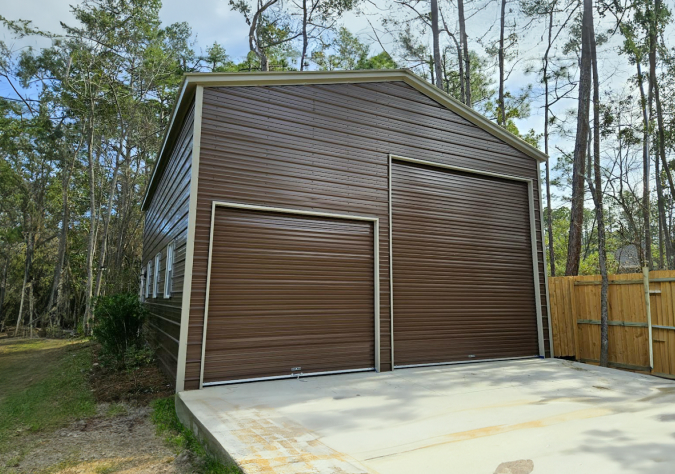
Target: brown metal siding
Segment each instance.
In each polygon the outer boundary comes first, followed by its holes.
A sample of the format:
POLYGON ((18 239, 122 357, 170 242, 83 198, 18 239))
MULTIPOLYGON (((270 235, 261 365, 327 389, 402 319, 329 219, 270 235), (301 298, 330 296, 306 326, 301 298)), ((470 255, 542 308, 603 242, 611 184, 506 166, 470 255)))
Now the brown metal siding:
POLYGON ((291 375, 291 367, 301 367, 303 373, 374 368, 374 281, 373 226, 371 222, 356 221, 217 207, 214 222, 214 235, 204 376, 204 383, 261 377, 291 375))
POLYGON ((181 131, 174 147, 151 204, 145 215, 143 251, 143 269, 147 268, 147 262, 154 259, 156 254, 161 251, 161 278, 159 284, 160 292, 157 298, 147 298, 145 304, 150 313, 148 325, 150 342, 156 349, 158 361, 166 374, 175 382, 180 331, 182 297, 185 269, 185 251, 187 235, 194 113, 194 103, 186 115, 181 131), (163 294, 166 264, 166 248, 171 241, 175 241, 174 262, 174 273, 171 298, 166 299, 163 294))
POLYGON ((392 168, 392 217, 394 308, 394 362, 396 366, 510 357, 535 356, 539 354, 532 259, 528 189, 525 183, 394 161, 392 168))
MULTIPOLYGON (((379 83, 288 86, 205 88, 204 96, 195 254, 186 373, 186 389, 197 388, 199 379, 211 205, 212 200, 380 217, 381 370, 390 370, 389 304, 388 179, 388 153, 458 166, 537 179, 537 164, 535 160, 507 145, 404 83, 379 83)), ((538 230, 538 244, 542 301, 545 295, 541 236, 538 230)), ((538 187, 535 191, 537 226, 539 230, 538 187)), ((547 321, 544 317, 544 336, 548 339, 547 321)))

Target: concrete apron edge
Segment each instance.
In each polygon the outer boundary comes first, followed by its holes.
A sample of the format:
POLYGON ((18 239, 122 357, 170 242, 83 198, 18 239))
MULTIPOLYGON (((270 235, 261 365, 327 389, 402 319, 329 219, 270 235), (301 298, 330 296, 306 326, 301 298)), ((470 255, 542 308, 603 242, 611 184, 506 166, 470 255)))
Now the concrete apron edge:
POLYGON ((205 447, 207 451, 225 465, 235 465, 245 473, 246 471, 240 466, 215 437, 198 419, 181 398, 181 392, 175 395, 175 408, 179 421, 193 433, 205 447))
POLYGON ((246 426, 246 420, 229 419, 226 421, 213 413, 199 411, 210 404, 190 400, 193 391, 176 393, 176 412, 179 419, 184 426, 188 427, 205 446, 207 451, 226 465, 236 465, 243 474, 277 473, 282 474, 300 472, 309 473, 338 472, 348 474, 364 474, 372 472, 358 461, 350 456, 339 452, 324 444, 310 431, 299 433, 295 429, 305 430, 300 426, 271 433, 265 433, 264 427, 258 427, 262 432, 251 433, 251 427, 246 426), (271 444, 275 444, 279 441, 288 442, 295 447, 288 453, 270 453, 267 448, 271 444), (239 434, 254 435, 247 443, 237 439, 239 434), (217 427, 222 424, 223 430, 217 427))

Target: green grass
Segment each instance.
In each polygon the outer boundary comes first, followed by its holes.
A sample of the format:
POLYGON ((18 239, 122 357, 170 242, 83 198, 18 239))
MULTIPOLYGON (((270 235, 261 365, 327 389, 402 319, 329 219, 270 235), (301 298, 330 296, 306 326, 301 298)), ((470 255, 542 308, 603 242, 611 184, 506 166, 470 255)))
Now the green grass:
POLYGON ((88 343, 82 341, 72 342, 61 340, 29 340, 13 339, 0 342, 0 424, 0 452, 10 438, 27 431, 42 431, 53 430, 77 419, 90 416, 95 413, 95 402, 88 385, 87 376, 91 363, 91 350, 88 343))
MULTIPOLYGON (((88 341, 47 340, 43 339, 2 339, 0 343, 0 453, 6 452, 10 448, 18 454, 4 461, 5 466, 15 466, 30 452, 32 437, 22 435, 37 432, 48 433, 78 419, 86 418, 96 414, 96 405, 88 379, 92 361, 92 347, 88 341)), ((195 457, 193 472, 204 474, 241 474, 236 466, 225 466, 206 451, 194 434, 183 426, 177 418, 173 396, 153 402, 153 418, 158 434, 165 438, 177 454, 188 449, 195 457)), ((107 408, 106 415, 112 417, 123 415, 128 411, 124 404, 114 403, 107 408)), ((117 467, 111 464, 103 464, 95 471, 102 474, 115 471, 117 467)), ((70 466, 73 462, 66 459, 53 468, 58 470, 70 466)), ((0 474, 5 471, 0 462, 0 474)))
POLYGON ((205 474, 240 474, 241 472, 237 466, 231 465, 224 465, 216 458, 206 451, 195 435, 180 422, 176 414, 174 396, 154 401, 152 406, 153 410, 152 419, 156 426, 158 434, 163 435, 168 443, 173 447, 177 453, 187 449, 203 461, 200 466, 200 473, 205 474))
MULTIPOLYGON (((30 450, 30 442, 23 442, 23 435, 38 432, 50 432, 75 420, 91 416, 95 413, 95 402, 89 387, 87 377, 92 357, 90 345, 85 341, 50 340, 38 339, 0 339, 0 453, 5 452, 11 447, 17 454, 3 463, 7 466, 18 464, 30 450)), ((0 465, 0 473, 5 471, 0 465)))

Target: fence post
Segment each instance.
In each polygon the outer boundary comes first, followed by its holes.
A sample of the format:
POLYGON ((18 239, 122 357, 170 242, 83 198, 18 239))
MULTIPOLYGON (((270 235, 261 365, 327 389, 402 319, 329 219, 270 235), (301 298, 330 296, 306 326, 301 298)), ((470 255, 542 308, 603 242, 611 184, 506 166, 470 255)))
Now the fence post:
POLYGON ((581 356, 579 348, 578 333, 578 325, 577 321, 578 319, 577 304, 575 292, 575 285, 576 277, 568 277, 567 280, 569 290, 570 300, 570 311, 572 318, 572 323, 574 340, 575 360, 580 360, 581 356))
POLYGON ((645 305, 647 318, 648 332, 649 360, 650 370, 653 370, 654 365, 653 362, 653 345, 652 322, 650 302, 649 277, 649 267, 644 265, 643 270, 643 282, 645 297, 645 305))

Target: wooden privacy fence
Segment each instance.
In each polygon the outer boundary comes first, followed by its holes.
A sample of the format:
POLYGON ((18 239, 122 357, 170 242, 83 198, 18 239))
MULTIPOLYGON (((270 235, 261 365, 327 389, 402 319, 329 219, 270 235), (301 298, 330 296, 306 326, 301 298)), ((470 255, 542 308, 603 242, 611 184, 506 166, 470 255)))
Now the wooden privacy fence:
MULTIPOLYGON (((675 376, 675 271, 651 271, 647 284, 643 274, 622 274, 609 276, 608 312, 609 316, 609 356, 610 366, 637 370, 650 371, 654 374, 671 377, 675 376), (650 354, 650 338, 653 350, 650 354), (645 294, 650 294, 647 303, 645 294)), ((600 307, 601 277, 597 275, 570 277, 553 277, 549 279, 549 292, 555 357, 572 357, 583 362, 598 362, 600 357, 600 307)))

